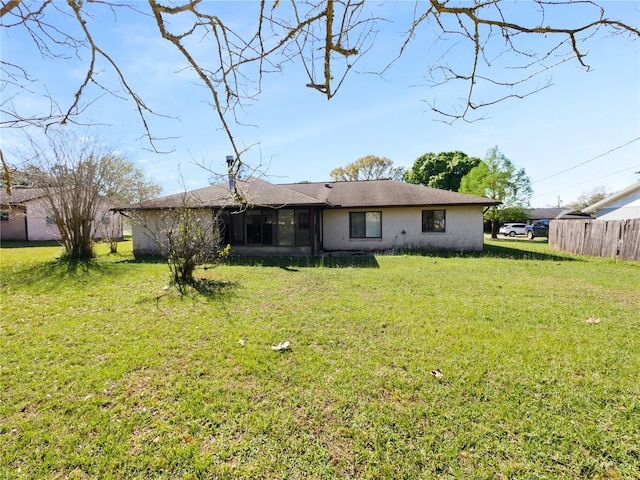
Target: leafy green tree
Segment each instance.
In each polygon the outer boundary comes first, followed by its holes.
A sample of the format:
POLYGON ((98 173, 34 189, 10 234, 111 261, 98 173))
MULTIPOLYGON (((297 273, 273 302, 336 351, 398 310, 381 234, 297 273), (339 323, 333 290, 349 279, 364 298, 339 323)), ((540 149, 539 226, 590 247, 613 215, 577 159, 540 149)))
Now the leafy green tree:
POLYGON ((385 157, 379 157, 372 155, 368 155, 344 166, 333 169, 329 175, 336 181, 346 181, 369 180, 386 179, 403 180, 404 168, 393 166, 393 161, 385 157))
POLYGON ((484 160, 466 175, 462 179, 459 192, 486 197, 490 199, 500 201, 501 205, 489 207, 485 214, 485 219, 491 221, 491 238, 497 238, 498 222, 520 218, 524 215, 523 210, 529 206, 529 201, 532 194, 531 182, 524 169, 518 169, 496 146, 489 150, 484 160))
POLYGON ((404 176, 405 182, 424 185, 429 187, 455 191, 459 191, 461 179, 480 163, 481 159, 474 157, 470 157, 460 151, 454 151, 452 152, 428 153, 422 155, 416 159, 411 169, 405 172, 404 176))

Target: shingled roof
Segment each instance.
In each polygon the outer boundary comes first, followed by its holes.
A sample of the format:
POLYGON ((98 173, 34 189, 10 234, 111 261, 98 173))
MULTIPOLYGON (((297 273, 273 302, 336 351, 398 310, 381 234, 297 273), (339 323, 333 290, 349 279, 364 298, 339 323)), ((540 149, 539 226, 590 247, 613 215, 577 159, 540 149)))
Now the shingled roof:
POLYGON ((242 203, 234 199, 227 185, 216 185, 146 201, 128 208, 147 209, 155 209, 178 208, 186 205, 197 208, 227 208, 244 205, 272 207, 297 206, 322 206, 330 208, 387 207, 420 206, 431 206, 496 205, 501 203, 490 199, 390 180, 384 180, 304 183, 286 184, 274 184, 258 179, 251 178, 246 180, 238 180, 236 186, 244 197, 242 203))
POLYGON ((0 188, 0 203, 8 205, 18 205, 28 201, 40 198, 45 196, 45 190, 40 188, 19 188, 15 187, 11 189, 11 195, 7 194, 4 188, 0 188))
POLYGON ((377 207, 428 206, 483 205, 496 205, 500 203, 483 197, 472 196, 460 193, 390 180, 370 180, 368 181, 351 181, 287 184, 282 186, 318 199, 323 201, 330 207, 338 208, 377 207))
POLYGON ((236 187, 242 198, 242 202, 235 199, 227 185, 220 184, 149 200, 131 207, 141 209, 158 209, 177 208, 186 206, 198 208, 221 208, 248 205, 273 207, 294 206, 325 205, 322 201, 316 199, 282 186, 270 183, 259 179, 251 178, 246 180, 236 180, 236 187))
POLYGON ((536 208, 534 209, 524 210, 530 220, 552 219, 567 219, 590 218, 589 214, 582 213, 581 211, 569 208, 536 208))

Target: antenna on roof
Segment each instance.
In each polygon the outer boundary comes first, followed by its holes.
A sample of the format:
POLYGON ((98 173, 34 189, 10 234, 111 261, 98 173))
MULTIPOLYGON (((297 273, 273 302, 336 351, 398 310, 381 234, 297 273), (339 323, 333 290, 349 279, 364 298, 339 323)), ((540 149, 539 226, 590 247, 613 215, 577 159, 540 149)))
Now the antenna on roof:
POLYGON ((226 160, 228 167, 228 174, 229 190, 232 191, 234 190, 234 178, 232 172, 232 166, 234 162, 234 157, 230 155, 226 155, 226 160))

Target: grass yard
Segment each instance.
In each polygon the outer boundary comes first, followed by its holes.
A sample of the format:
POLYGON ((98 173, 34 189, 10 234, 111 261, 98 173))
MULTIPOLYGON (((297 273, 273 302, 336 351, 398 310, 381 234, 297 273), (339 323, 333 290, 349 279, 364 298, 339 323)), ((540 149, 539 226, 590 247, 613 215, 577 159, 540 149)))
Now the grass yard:
POLYGON ((0 478, 187 479, 191 478, 300 479, 558 478, 640 479, 640 264, 553 254, 544 242, 502 239, 488 242, 485 255, 378 256, 359 267, 327 268, 288 263, 265 265, 226 265, 198 273, 210 280, 210 290, 181 297, 173 290, 162 290, 170 275, 166 263, 133 261, 130 243, 122 243, 116 256, 105 252, 88 264, 57 264, 58 247, 5 247, 0 250, 1 317, 0 324, 0 478), (291 341, 291 351, 275 352, 270 346, 291 341))

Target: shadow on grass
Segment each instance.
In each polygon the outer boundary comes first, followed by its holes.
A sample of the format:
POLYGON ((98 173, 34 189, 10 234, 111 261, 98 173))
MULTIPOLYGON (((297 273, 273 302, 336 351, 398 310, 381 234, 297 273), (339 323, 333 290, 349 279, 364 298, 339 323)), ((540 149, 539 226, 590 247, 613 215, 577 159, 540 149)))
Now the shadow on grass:
MULTIPOLYGON (((239 266, 278 267, 286 271, 295 272, 302 267, 315 267, 338 268, 354 267, 367 268, 379 268, 378 262, 373 254, 339 254, 332 256, 230 256, 221 261, 220 265, 239 266)), ((168 260, 159 256, 146 256, 124 259, 117 263, 126 263, 139 264, 143 263, 156 264, 166 264, 168 260)))
POLYGON ((167 265, 167 259, 163 257, 159 256, 138 256, 136 257, 129 257, 118 261, 117 263, 124 264, 160 264, 167 265))
POLYGON ((100 276, 121 274, 122 270, 118 268, 114 262, 104 262, 93 259, 87 260, 67 259, 61 258, 53 261, 45 262, 12 272, 10 279, 6 279, 15 285, 29 285, 27 286, 39 285, 46 286, 51 289, 58 287, 61 282, 75 281, 79 283, 84 283, 89 276, 100 276))
POLYGON ((522 259, 535 260, 560 261, 582 261, 578 258, 572 257, 561 253, 541 252, 534 251, 527 249, 519 248, 517 244, 511 245, 503 244, 505 245, 485 244, 482 256, 502 258, 522 259))
POLYGON ((164 287, 162 293, 144 296, 137 301, 138 304, 146 304, 155 302, 157 308, 161 308, 161 300, 189 300, 197 302, 204 301, 205 303, 209 301, 217 301, 225 312, 227 301, 235 297, 235 291, 239 284, 237 282, 213 280, 213 279, 200 278, 187 285, 179 286, 175 284, 164 287))
POLYGON ((202 278, 204 279, 197 279, 189 286, 200 295, 212 299, 217 299, 226 298, 232 295, 233 289, 238 286, 237 282, 218 281, 216 280, 208 279, 202 278))
POLYGON ((518 241, 509 241, 499 244, 495 243, 500 241, 493 240, 491 243, 485 243, 483 251, 476 252, 436 251, 402 251, 401 254, 445 258, 486 258, 484 257, 524 260, 561 261, 582 261, 582 259, 562 253, 552 253, 545 249, 545 251, 538 251, 531 248, 531 243, 522 243, 520 246, 518 241))
POLYGON ((9 241, 3 240, 0 244, 0 248, 4 249, 19 248, 47 247, 61 247, 60 242, 56 241, 15 241, 13 240, 9 241))
MULTIPOLYGON (((545 251, 531 250, 531 242, 525 242, 520 245, 515 241, 510 241, 500 245, 494 243, 485 243, 483 252, 468 252, 437 250, 416 250, 370 253, 345 253, 341 252, 320 256, 230 256, 222 261, 220 265, 237 266, 266 267, 277 267, 292 273, 298 272, 300 268, 318 267, 331 268, 381 268, 375 256, 394 255, 408 255, 447 258, 480 258, 487 257, 511 259, 545 260, 550 261, 579 261, 580 259, 560 253, 556 254, 545 251)), ((124 263, 166 263, 166 260, 160 257, 139 257, 141 258, 123 260, 124 263)))
POLYGON ((367 253, 359 253, 357 254, 337 254, 329 256, 231 256, 224 260, 223 264, 233 266, 277 267, 290 272, 297 272, 298 268, 313 267, 336 268, 380 268, 375 255, 367 253))
POLYGON ((485 244, 483 252, 462 252, 440 251, 415 251, 400 252, 404 255, 415 255, 427 257, 448 258, 502 258, 516 260, 537 260, 561 262, 566 262, 585 261, 581 259, 560 253, 556 254, 547 252, 538 252, 531 250, 521 249, 516 246, 498 245, 489 245, 485 244))

